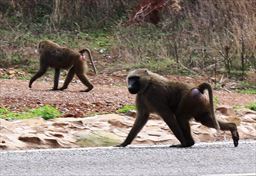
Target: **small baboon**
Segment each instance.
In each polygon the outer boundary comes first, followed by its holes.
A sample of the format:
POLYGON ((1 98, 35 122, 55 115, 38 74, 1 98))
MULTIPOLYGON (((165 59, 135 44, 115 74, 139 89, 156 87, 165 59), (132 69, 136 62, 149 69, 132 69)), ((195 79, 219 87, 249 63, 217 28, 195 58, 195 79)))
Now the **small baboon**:
POLYGON ((67 89, 67 88, 69 84, 72 80, 75 74, 77 75, 80 80, 87 88, 84 92, 88 92, 93 89, 93 86, 88 79, 85 74, 88 68, 87 64, 85 59, 84 52, 87 52, 88 55, 93 67, 95 73, 96 75, 96 69, 89 49, 85 49, 78 51, 80 52, 75 52, 75 51, 66 47, 59 46, 59 45, 49 40, 44 40, 39 43, 38 51, 40 56, 40 66, 39 70, 31 79, 29 83, 29 87, 31 88, 34 81, 40 77, 47 71, 48 67, 51 67, 55 69, 54 81, 54 85, 52 89, 53 90, 62 90, 67 89), (64 83, 62 87, 58 89, 58 85, 60 72, 60 69, 69 69, 67 76, 64 83))
POLYGON ((162 117, 162 118, 166 123, 180 142, 182 145, 172 145, 174 146, 189 147, 195 144, 191 134, 191 131, 189 122, 192 117, 197 121, 208 127, 219 129, 227 131, 228 129, 231 133, 235 147, 238 146, 239 135, 238 133, 236 124, 217 121, 214 114, 212 88, 208 83, 203 83, 196 87, 191 87, 186 84, 177 82, 172 82, 161 76, 146 69, 137 69, 129 73, 127 77, 128 89, 131 94, 136 94, 136 102, 137 114, 135 122, 125 141, 117 146, 124 147, 130 144, 146 123, 148 121, 150 113, 155 113, 162 117), (209 102, 203 94, 206 89, 209 91, 209 102))

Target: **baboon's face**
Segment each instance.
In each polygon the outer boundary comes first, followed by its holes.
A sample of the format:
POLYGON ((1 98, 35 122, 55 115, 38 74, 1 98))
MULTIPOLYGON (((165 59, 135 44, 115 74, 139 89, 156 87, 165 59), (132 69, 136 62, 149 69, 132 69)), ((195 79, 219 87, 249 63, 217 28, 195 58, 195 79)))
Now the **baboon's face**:
POLYGON ((137 69, 130 72, 127 77, 128 89, 131 94, 136 94, 140 92, 143 92, 147 86, 149 82, 150 77, 149 72, 147 69, 137 69))
POLYGON ((140 86, 141 88, 140 83, 140 77, 136 76, 131 76, 133 77, 128 77, 128 91, 132 94, 137 94, 140 90, 140 86))

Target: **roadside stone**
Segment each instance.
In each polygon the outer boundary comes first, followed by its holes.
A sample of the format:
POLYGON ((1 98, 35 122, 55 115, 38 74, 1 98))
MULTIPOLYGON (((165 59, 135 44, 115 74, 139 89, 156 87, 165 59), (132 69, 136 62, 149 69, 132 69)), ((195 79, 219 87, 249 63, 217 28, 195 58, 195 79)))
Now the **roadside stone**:
MULTIPOLYGON (((134 118, 132 117, 118 114, 104 114, 102 115, 97 115, 92 117, 78 118, 57 118, 46 121, 41 119, 34 119, 7 121, 0 118, 0 150, 28 149, 39 148, 57 148, 84 147, 107 146, 113 146, 122 142, 126 138, 134 123, 134 118)), ((163 120, 156 116, 156 118, 151 118, 131 144, 144 144, 148 145, 161 144, 166 144, 170 145, 179 143, 179 142, 168 127, 163 120)), ((244 115, 242 116, 235 114, 227 116, 220 113, 216 113, 218 119, 230 121, 234 121, 237 117, 240 121, 238 129, 241 139, 255 139, 256 127, 255 118, 256 114, 251 112, 249 113, 240 113, 244 115)), ((208 128, 197 122, 192 120, 190 124, 193 137, 196 142, 202 141, 206 142, 228 140, 232 140, 229 131, 219 133, 214 129, 208 128)))
POLYGON ((44 139, 47 145, 48 144, 49 145, 53 148, 63 148, 66 146, 64 145, 60 142, 61 141, 55 138, 46 138, 44 139))
POLYGON ((108 120, 108 122, 109 123, 113 126, 120 128, 126 128, 130 126, 131 125, 126 124, 119 120, 115 119, 112 119, 108 120))
POLYGON ((113 146, 118 144, 122 142, 121 141, 120 137, 112 133, 111 133, 104 131, 94 131, 92 132, 85 132, 77 133, 78 138, 77 142, 79 146, 84 147, 92 147, 109 146, 113 146))
POLYGON ((137 113, 136 110, 130 110, 126 113, 125 114, 125 115, 135 118, 137 113))
POLYGON ((21 136, 18 137, 18 138, 20 141, 32 143, 37 144, 41 144, 42 142, 42 140, 37 136, 29 134, 21 136))

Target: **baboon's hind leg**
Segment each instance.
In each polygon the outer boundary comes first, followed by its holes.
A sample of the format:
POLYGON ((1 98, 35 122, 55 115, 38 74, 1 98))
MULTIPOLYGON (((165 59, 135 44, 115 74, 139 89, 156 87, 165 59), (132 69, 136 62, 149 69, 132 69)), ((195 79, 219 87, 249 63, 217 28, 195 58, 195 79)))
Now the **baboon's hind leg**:
POLYGON ((76 73, 78 77, 83 84, 88 87, 85 91, 84 89, 83 92, 88 92, 93 89, 93 86, 88 79, 83 73, 76 73))
POLYGON ((55 68, 54 81, 54 85, 52 89, 53 90, 58 90, 58 86, 60 71, 60 69, 55 68))
MULTIPOLYGON (((227 122, 223 122, 218 120, 219 125, 221 130, 226 131, 230 131, 231 133, 231 134, 235 148, 236 147, 238 146, 239 137, 239 133, 238 133, 236 124, 227 122)), ((200 122, 204 125, 211 128, 215 128, 214 127, 213 121, 209 113, 205 113, 199 116, 195 117, 196 120, 200 122)))

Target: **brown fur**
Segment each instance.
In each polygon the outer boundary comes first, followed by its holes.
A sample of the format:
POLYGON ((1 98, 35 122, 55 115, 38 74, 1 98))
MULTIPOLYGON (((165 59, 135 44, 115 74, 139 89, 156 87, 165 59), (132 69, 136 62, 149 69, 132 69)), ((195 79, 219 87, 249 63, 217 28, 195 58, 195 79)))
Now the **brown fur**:
POLYGON ((90 50, 88 49, 84 49, 78 52, 75 51, 66 47, 63 47, 49 40, 44 40, 39 43, 38 51, 40 56, 40 66, 39 70, 31 79, 29 83, 29 87, 31 88, 34 81, 40 77, 47 71, 48 67, 51 67, 55 69, 54 84, 52 90, 63 90, 67 88, 69 84, 72 80, 75 74, 76 74, 81 81, 85 86, 87 86, 86 92, 90 91, 93 87, 93 86, 89 81, 85 74, 88 68, 86 61, 84 60, 85 56, 84 57, 84 52, 87 52, 88 55, 93 67, 95 73, 96 73, 96 69, 93 62, 90 50), (58 89, 58 84, 60 72, 60 69, 69 69, 69 71, 65 81, 62 87, 63 88, 58 89))
POLYGON ((213 106, 212 87, 207 83, 203 83, 196 87, 191 87, 186 84, 177 82, 172 82, 165 78, 157 74, 144 69, 138 69, 129 73, 127 77, 128 81, 128 88, 131 93, 137 94, 136 99, 137 115, 136 120, 130 132, 124 142, 117 146, 123 146, 129 145, 146 123, 150 113, 155 113, 161 116, 166 123, 180 142, 182 147, 188 147, 194 145, 194 141, 191 135, 189 120, 193 117, 204 125, 208 127, 224 130, 228 130, 231 131, 235 147, 236 145, 237 147, 239 138, 236 125, 233 123, 228 123, 217 121, 214 114, 213 106), (209 90, 209 102, 203 94, 204 90, 209 90), (136 86, 134 82, 131 82, 137 78, 139 86, 136 86))

